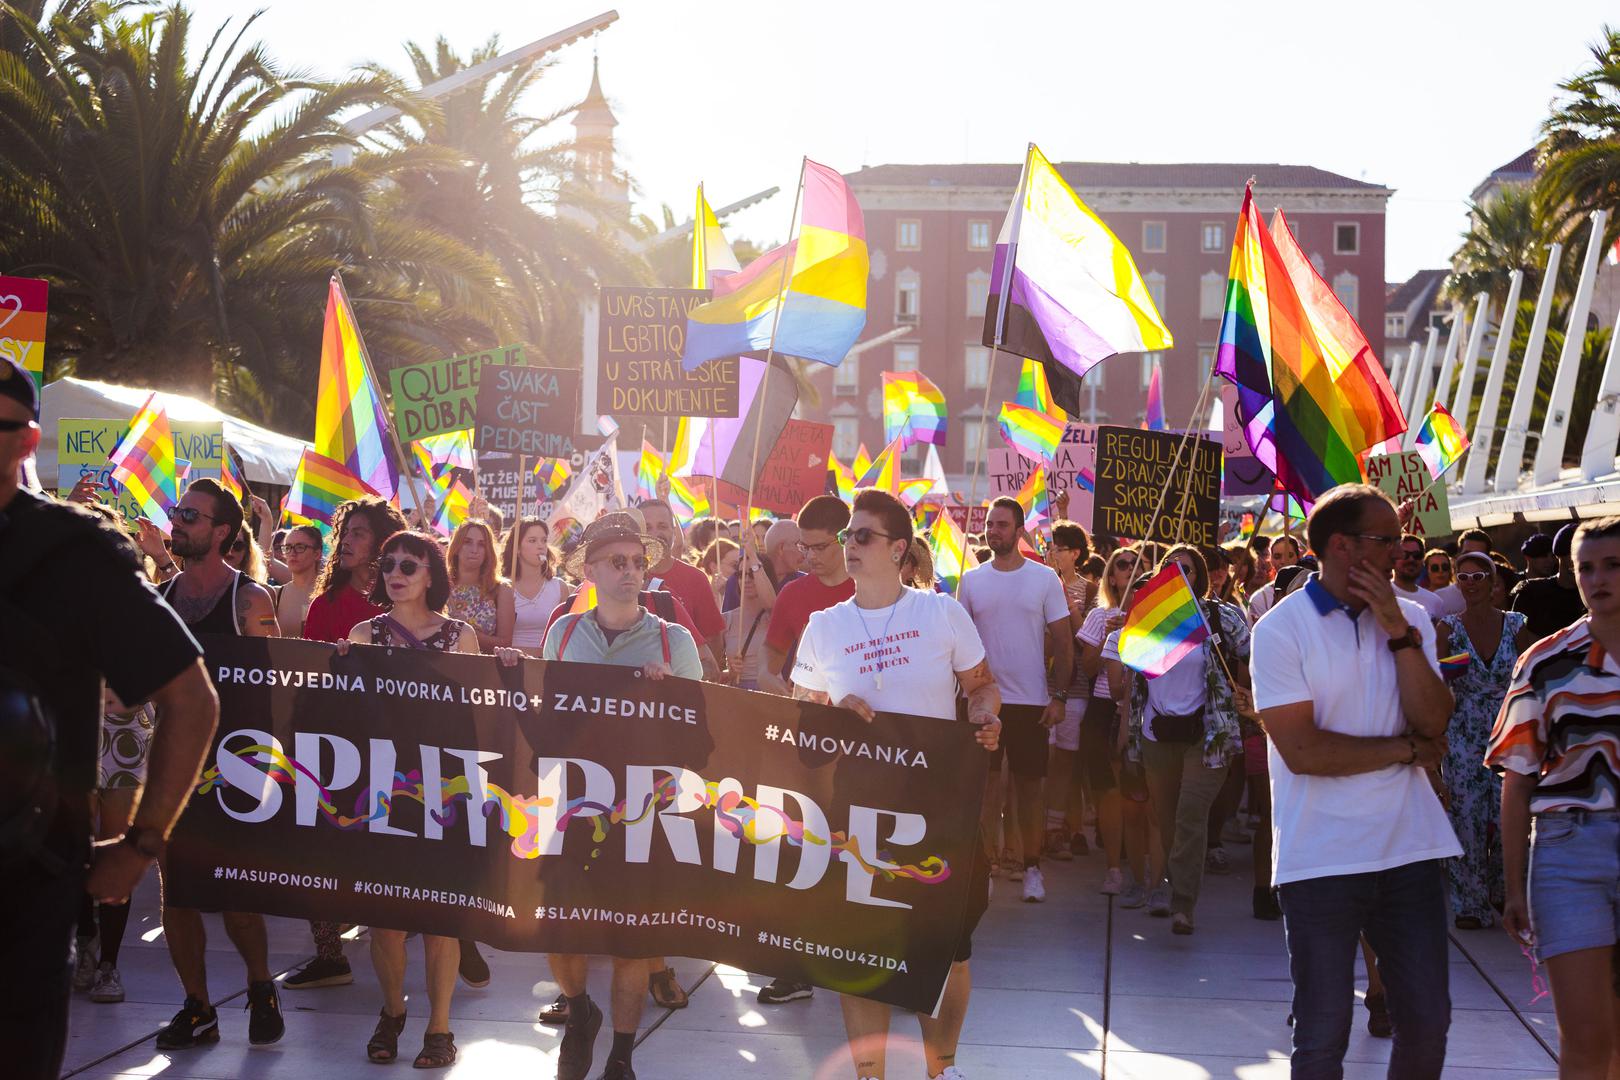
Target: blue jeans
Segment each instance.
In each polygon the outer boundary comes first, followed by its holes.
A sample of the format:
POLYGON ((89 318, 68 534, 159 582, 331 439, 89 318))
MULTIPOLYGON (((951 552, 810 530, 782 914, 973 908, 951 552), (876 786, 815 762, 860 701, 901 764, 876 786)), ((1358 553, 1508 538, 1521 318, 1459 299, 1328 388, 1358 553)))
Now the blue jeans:
POLYGON ((1393 1080, 1427 1080, 1440 1077, 1444 1063, 1450 1018, 1447 910, 1442 862, 1431 859, 1381 871, 1318 878, 1282 884, 1280 891, 1294 993, 1292 1076, 1297 1080, 1340 1080, 1354 1013, 1354 976, 1359 937, 1365 933, 1376 955, 1395 1037, 1387 1075, 1393 1080))

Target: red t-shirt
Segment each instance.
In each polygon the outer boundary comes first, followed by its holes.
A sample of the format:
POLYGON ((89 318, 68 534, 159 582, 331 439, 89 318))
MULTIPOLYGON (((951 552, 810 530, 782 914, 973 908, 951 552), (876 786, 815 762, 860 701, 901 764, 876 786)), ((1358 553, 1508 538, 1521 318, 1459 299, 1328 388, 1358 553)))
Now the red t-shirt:
POLYGON ((841 584, 829 587, 813 575, 807 575, 786 584, 778 594, 766 633, 766 642, 769 647, 787 654, 789 668, 793 661, 793 654, 812 614, 853 597, 855 588, 852 578, 846 578, 841 584))
MULTIPOLYGON (((673 605, 676 622, 691 633, 696 643, 700 647, 704 644, 704 640, 693 623, 690 615, 685 606, 678 597, 665 591, 661 594, 667 596, 673 605)), ((572 609, 573 597, 556 605, 548 617, 545 631, 542 635, 542 643, 553 624, 572 609)), ((639 594, 639 605, 655 615, 659 613, 659 608, 651 593, 644 591, 639 594)))
POLYGON ((383 613, 386 609, 372 603, 356 589, 348 585, 318 595, 312 600, 305 619, 302 636, 309 640, 336 642, 347 638, 354 626, 383 613))
POLYGON ((702 645, 705 640, 721 640, 725 632, 725 620, 716 603, 709 579, 701 570, 691 564, 675 560, 667 571, 660 573, 648 572, 649 588, 661 588, 674 594, 691 615, 701 635, 698 644, 702 645), (652 584, 659 579, 663 580, 661 586, 652 584))

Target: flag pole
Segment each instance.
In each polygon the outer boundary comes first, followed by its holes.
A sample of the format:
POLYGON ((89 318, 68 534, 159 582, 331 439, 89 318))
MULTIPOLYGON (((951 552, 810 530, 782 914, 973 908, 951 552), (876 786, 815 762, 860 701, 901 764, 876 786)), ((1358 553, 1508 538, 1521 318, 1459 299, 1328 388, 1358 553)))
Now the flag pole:
MULTIPOLYGON (((336 284, 353 323, 362 363, 380 403, 382 388, 367 348, 357 314, 344 286, 340 271, 333 272, 333 280, 336 284)), ((420 517, 423 505, 420 492, 394 426, 384 417, 384 428, 388 433, 401 470, 405 475, 420 517)))
MULTIPOLYGON (((1183 453, 1187 450, 1195 436, 1195 425, 1207 402, 1215 374, 1211 371, 1196 403, 1189 424, 1177 446, 1175 455, 1146 530, 1148 535, 1142 538, 1146 543, 1154 543, 1154 532, 1157 522, 1163 513, 1170 488, 1181 465, 1183 453)), ((1185 485, 1177 510, 1178 521, 1185 521, 1187 505, 1191 497, 1190 485, 1185 485)), ((1188 459, 1189 476, 1194 458, 1195 454, 1188 459)))
MULTIPOLYGON (((757 475, 758 453, 763 423, 763 414, 768 398, 768 389, 784 297, 797 252, 796 246, 784 260, 773 316, 772 331, 767 353, 766 366, 756 398, 758 409, 750 463, 746 518, 751 516, 753 505, 753 484, 757 475)), ((802 156, 800 180, 796 190, 788 237, 789 246, 793 245, 805 183, 804 178, 808 160, 807 156, 802 156)), ((719 477, 715 476, 714 493, 717 502, 719 477)), ((711 431, 711 450, 715 449, 711 431)))
POLYGON ((517 490, 515 516, 515 523, 520 524, 524 517, 525 480, 528 469, 526 454, 520 454, 518 458, 519 464, 517 482, 517 490))

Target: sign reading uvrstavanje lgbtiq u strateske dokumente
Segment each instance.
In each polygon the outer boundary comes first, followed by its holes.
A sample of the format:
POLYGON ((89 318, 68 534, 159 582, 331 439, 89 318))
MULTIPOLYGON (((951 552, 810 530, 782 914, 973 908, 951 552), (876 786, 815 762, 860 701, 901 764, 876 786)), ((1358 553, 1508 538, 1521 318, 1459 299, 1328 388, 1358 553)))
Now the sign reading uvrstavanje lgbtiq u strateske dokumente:
POLYGON ((1176 433, 1104 425, 1097 429, 1093 532, 1166 544, 1185 543, 1206 547, 1217 545, 1222 477, 1222 453, 1219 441, 1176 433))
POLYGON ((687 372, 681 365, 689 312, 711 297, 711 290, 632 287, 602 287, 600 301, 596 408, 612 416, 735 417, 739 414, 740 376, 738 356, 718 358, 687 372))
POLYGON ((358 923, 479 940, 504 950, 648 956, 698 956, 930 1013, 940 997, 964 916, 987 761, 967 723, 885 714, 869 724, 844 710, 678 678, 651 681, 626 668, 529 660, 504 668, 494 658, 356 645, 345 658, 318 642, 203 636, 207 666, 220 695, 222 721, 202 776, 170 844, 164 880, 176 905, 358 923))

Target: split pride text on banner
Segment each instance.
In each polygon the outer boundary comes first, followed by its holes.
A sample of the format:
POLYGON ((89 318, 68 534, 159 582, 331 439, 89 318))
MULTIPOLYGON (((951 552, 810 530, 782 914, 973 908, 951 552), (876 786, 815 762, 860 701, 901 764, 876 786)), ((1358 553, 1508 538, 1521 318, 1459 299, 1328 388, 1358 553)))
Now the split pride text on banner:
POLYGON ((965 913, 987 759, 966 723, 883 714, 870 724, 843 710, 682 679, 646 680, 624 668, 531 661, 506 669, 493 659, 356 645, 346 658, 317 642, 203 637, 225 720, 166 858, 166 889, 176 905, 352 922, 476 939, 507 950, 707 958, 929 1013, 939 999, 965 913))

